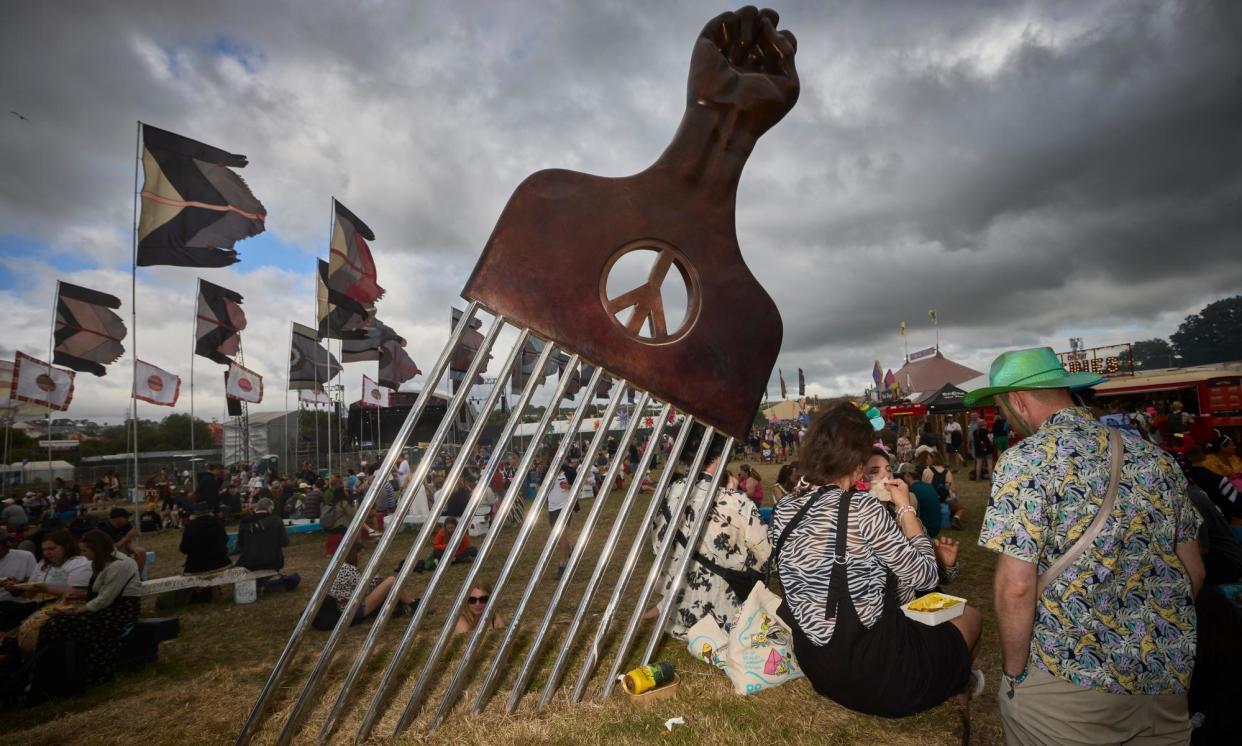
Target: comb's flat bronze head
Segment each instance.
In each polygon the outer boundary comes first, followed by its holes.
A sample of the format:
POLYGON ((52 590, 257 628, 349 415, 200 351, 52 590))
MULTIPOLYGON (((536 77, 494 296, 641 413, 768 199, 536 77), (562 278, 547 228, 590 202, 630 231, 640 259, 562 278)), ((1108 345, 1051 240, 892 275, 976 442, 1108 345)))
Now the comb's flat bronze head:
POLYGON ((506 206, 462 295, 575 352, 593 363, 729 434, 744 438, 749 430, 781 344, 782 322, 774 303, 745 265, 737 243, 734 214, 737 182, 757 139, 789 111, 798 98, 799 84, 794 62, 797 41, 789 31, 777 31, 777 12, 748 7, 713 18, 696 39, 692 54, 685 115, 671 143, 654 165, 631 177, 609 178, 556 169, 537 172, 522 182, 506 206), (652 251, 653 264, 645 282, 610 298, 608 276, 622 257, 639 250, 652 251), (685 318, 670 329, 660 286, 674 267, 687 289, 685 318))

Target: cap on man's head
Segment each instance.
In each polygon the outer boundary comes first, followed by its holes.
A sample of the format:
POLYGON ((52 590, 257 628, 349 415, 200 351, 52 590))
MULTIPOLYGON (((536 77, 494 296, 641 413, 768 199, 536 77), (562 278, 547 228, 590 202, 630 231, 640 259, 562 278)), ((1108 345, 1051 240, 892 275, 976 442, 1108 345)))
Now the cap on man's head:
POLYGON ((917 468, 914 464, 907 462, 903 462, 894 470, 894 474, 900 475, 901 474, 913 474, 917 473, 917 468))
POLYGON ((131 512, 123 507, 118 506, 112 508, 109 513, 109 518, 127 518, 131 516, 131 512))

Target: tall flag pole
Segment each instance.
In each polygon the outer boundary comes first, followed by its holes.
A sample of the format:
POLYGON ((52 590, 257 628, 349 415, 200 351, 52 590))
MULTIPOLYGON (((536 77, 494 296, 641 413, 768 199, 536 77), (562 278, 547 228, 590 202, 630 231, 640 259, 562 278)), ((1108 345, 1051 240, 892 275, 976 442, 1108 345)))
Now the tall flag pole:
MULTIPOLYGON (((52 321, 49 339, 48 360, 53 362, 54 358, 56 319, 60 293, 61 283, 58 279, 54 297, 52 313, 52 321)), ((47 430, 46 434, 47 444, 48 487, 50 492, 53 482, 52 455, 52 410, 49 406, 47 414, 47 430)), ((49 361, 47 375, 51 377, 51 363, 49 361)))
POLYGON ((937 353, 939 350, 938 315, 937 310, 933 308, 928 310, 928 316, 932 323, 935 329, 935 340, 937 353))
POLYGON ((902 320, 899 326, 899 333, 902 338, 903 342, 905 361, 909 363, 908 343, 908 339, 906 336, 906 321, 902 320))
MULTIPOLYGON (((141 191, 139 184, 140 168, 142 164, 143 138, 143 123, 139 120, 136 124, 136 149, 133 194, 133 208, 132 225, 133 229, 131 279, 131 359, 133 382, 132 390, 137 387, 138 363, 136 289, 136 272, 138 264, 139 229, 139 202, 141 191)), ((138 429, 138 399, 131 395, 131 409, 133 460, 131 500, 137 501, 139 480, 138 469, 139 456, 138 429)))
MULTIPOLYGON (((202 291, 202 278, 196 278, 196 290, 194 304, 192 308, 193 317, 191 327, 190 386, 189 396, 190 406, 190 430, 191 452, 195 451, 195 410, 194 387, 195 381, 194 368, 198 342, 197 330, 198 326, 198 308, 202 291)), ((197 467, 192 454, 191 459, 191 469, 192 489, 197 490, 197 467)))

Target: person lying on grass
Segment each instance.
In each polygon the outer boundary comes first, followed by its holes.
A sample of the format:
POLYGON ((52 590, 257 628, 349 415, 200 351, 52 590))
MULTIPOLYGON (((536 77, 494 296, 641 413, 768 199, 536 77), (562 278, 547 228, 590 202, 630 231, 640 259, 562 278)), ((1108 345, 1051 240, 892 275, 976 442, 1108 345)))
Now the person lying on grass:
MULTIPOLYGON (((344 560, 313 623, 315 629, 328 630, 334 628, 358 585, 361 577, 358 567, 363 548, 361 541, 354 543, 344 560)), ((394 576, 380 577, 371 578, 369 591, 355 612, 351 624, 358 624, 377 613, 389 594, 393 592, 397 581, 394 576)), ((398 590, 398 603, 394 615, 401 616, 411 611, 417 600, 406 591, 398 590)))

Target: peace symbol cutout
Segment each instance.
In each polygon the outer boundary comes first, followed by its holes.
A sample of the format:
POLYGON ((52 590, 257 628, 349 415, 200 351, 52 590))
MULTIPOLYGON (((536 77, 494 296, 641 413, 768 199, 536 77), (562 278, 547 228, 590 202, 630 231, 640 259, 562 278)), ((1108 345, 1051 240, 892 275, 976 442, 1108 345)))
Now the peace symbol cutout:
POLYGON ((607 314, 632 338, 647 344, 665 344, 677 341, 692 328, 697 319, 700 303, 698 274, 683 253, 671 245, 657 239, 642 239, 625 245, 615 251, 605 267, 600 282, 600 299, 607 314), (635 276, 643 266, 649 266, 645 280, 634 286, 635 276), (617 291, 618 287, 630 288, 618 293, 610 293, 610 285, 617 291), (675 267, 678 273, 670 277, 669 270, 675 267))

